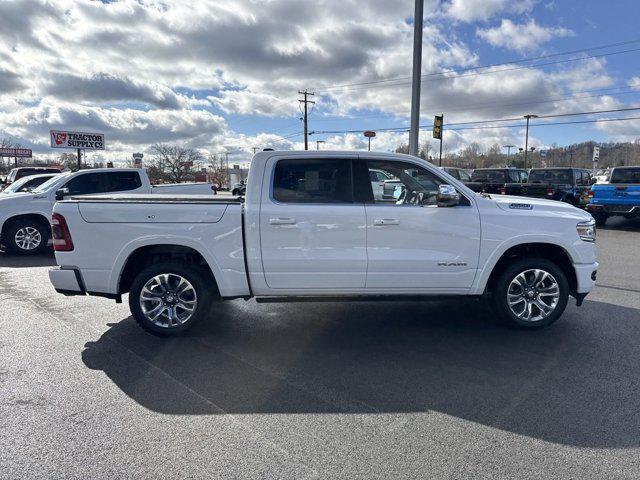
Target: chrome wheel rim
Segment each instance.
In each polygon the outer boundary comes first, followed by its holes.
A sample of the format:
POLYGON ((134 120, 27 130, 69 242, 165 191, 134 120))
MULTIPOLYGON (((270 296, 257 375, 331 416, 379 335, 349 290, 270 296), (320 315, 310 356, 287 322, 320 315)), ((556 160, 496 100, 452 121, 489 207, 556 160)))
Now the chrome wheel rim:
POLYGON ((38 247, 42 241, 42 237, 40 232, 36 228, 27 226, 19 229, 16 233, 14 237, 15 242, 18 247, 23 250, 32 250, 38 247))
POLYGON ((557 307, 560 297, 560 288, 556 279, 547 271, 540 269, 529 269, 518 274, 510 283, 507 293, 507 300, 510 311, 522 321, 531 322, 537 322, 543 320, 553 313, 557 307))
POLYGON ((197 305, 197 295, 195 289, 189 281, 180 275, 172 273, 166 273, 157 275, 148 280, 143 287, 140 294, 140 306, 146 319, 157 326, 165 328, 175 328, 189 321, 195 312, 197 305))

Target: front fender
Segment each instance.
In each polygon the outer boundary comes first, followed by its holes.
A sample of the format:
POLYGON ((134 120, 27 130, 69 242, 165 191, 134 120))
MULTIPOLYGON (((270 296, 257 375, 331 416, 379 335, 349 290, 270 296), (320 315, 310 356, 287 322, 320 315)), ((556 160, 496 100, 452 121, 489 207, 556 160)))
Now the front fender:
POLYGON ((526 234, 513 237, 505 240, 494 248, 479 270, 477 274, 470 292, 473 295, 479 295, 484 292, 490 276, 498 262, 507 251, 514 247, 530 244, 546 244, 562 248, 570 259, 572 263, 582 263, 575 250, 574 244, 557 236, 545 234, 526 234))

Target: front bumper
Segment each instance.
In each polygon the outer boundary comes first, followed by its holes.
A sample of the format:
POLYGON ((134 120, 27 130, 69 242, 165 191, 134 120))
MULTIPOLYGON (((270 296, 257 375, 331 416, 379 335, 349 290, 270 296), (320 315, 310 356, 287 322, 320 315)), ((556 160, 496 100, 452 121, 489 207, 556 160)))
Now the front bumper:
POLYGON ((575 270, 577 283, 576 290, 577 293, 586 295, 595 287, 596 281, 597 270, 599 266, 598 261, 591 264, 574 264, 574 268, 575 270))
POLYGON ((80 272, 75 269, 56 267, 49 269, 49 279, 57 292, 68 296, 75 295, 85 295, 86 293, 80 272))

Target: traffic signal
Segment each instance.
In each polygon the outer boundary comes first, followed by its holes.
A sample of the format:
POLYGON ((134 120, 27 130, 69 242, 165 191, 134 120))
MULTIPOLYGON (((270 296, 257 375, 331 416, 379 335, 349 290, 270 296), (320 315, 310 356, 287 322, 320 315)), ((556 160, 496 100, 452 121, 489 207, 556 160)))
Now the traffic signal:
POLYGON ((442 139, 442 134, 443 116, 435 116, 433 124, 433 138, 438 139, 442 139))

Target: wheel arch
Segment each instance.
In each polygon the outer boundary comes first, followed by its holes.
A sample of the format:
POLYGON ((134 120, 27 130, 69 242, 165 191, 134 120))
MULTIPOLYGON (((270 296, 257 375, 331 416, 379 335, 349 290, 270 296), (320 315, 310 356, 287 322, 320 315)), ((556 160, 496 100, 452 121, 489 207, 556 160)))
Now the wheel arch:
POLYGON ((24 213, 20 214, 14 215, 6 219, 3 224, 0 231, 2 235, 6 235, 6 230, 12 225, 21 220, 34 220, 42 224, 50 229, 50 223, 49 219, 44 215, 40 213, 24 213))
POLYGON ((221 272, 216 262, 210 255, 204 254, 195 246, 187 245, 183 242, 172 241, 160 244, 151 244, 131 246, 126 253, 121 255, 112 273, 112 279, 113 291, 119 294, 128 292, 137 273, 148 266, 161 261, 179 261, 184 263, 201 267, 210 277, 218 294, 221 286, 218 282, 222 277, 221 272))
POLYGON ((567 250, 560 245, 554 243, 540 242, 526 242, 511 246, 502 253, 495 261, 488 272, 485 269, 484 281, 478 285, 481 294, 490 291, 500 274, 516 259, 537 257, 549 260, 556 264, 562 270, 566 277, 569 284, 571 295, 575 294, 577 287, 577 279, 571 256, 567 250))

